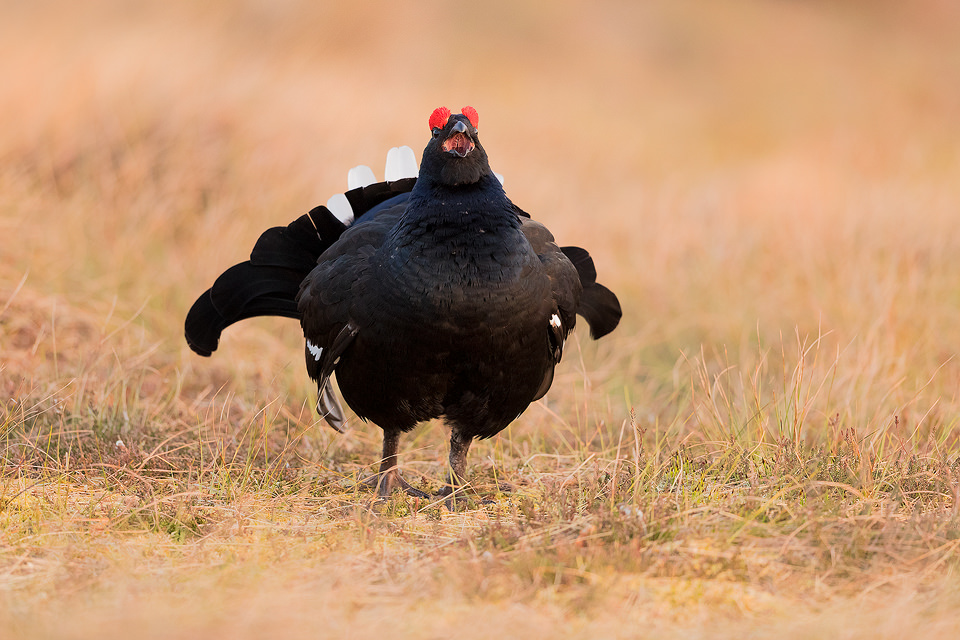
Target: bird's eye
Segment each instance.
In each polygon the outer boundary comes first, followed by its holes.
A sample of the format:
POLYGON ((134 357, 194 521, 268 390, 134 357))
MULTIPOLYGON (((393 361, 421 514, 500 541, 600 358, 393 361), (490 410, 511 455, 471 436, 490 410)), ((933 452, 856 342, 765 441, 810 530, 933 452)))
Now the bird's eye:
POLYGON ((439 128, 435 128, 432 130, 432 134, 434 138, 436 138, 440 135, 441 131, 439 128))

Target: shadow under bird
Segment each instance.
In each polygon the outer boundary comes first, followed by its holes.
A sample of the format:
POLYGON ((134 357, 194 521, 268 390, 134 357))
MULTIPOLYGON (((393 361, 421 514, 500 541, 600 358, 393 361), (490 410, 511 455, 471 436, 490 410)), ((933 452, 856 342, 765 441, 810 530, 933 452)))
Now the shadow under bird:
POLYGON ((418 177, 398 177, 417 168, 411 152, 392 169, 389 155, 387 181, 376 184, 366 167, 350 172, 351 190, 283 227, 268 229, 258 240, 249 260, 229 268, 197 300, 186 317, 185 336, 191 349, 207 357, 217 348, 221 332, 234 322, 256 316, 282 316, 300 319, 306 341, 306 371, 318 385, 318 413, 335 429, 341 432, 346 418, 330 382, 334 371, 342 397, 359 417, 376 423, 385 433, 380 471, 368 481, 382 498, 399 488, 414 496, 429 497, 403 479, 397 467, 398 438, 424 420, 443 417, 450 429, 449 479, 439 493, 450 501, 464 480, 466 456, 473 439, 495 436, 549 389, 566 340, 579 314, 587 321, 593 339, 602 337, 617 327, 622 313, 616 295, 599 283, 591 256, 579 247, 559 247, 550 232, 509 200, 479 141, 477 110, 466 106, 459 115, 438 107, 428 119, 432 136, 424 151, 418 177))

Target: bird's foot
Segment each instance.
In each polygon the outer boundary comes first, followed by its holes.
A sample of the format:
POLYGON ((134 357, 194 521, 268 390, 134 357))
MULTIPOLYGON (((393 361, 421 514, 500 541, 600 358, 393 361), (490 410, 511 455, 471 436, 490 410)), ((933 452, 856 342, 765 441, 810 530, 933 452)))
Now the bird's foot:
POLYGON ((384 499, 388 497, 394 490, 401 489, 410 496, 428 499, 432 496, 412 486, 402 477, 397 469, 394 468, 389 470, 380 472, 360 481, 360 483, 376 490, 379 498, 384 499))

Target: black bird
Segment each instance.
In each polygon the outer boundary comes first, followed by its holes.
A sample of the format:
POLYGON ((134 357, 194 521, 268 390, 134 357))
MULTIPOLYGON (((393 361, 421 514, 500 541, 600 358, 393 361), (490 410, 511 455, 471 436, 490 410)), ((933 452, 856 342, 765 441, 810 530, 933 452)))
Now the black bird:
POLYGON ((283 228, 269 229, 258 241, 249 260, 230 268, 195 302, 186 319, 186 341, 200 355, 211 355, 223 329, 238 320, 263 314, 300 318, 306 341, 306 365, 319 390, 318 411, 334 429, 341 430, 345 417, 329 381, 335 371, 342 397, 358 416, 375 423, 384 430, 383 456, 378 474, 369 480, 382 498, 398 487, 413 495, 428 497, 404 481, 396 467, 399 436, 423 421, 442 416, 450 427, 450 476, 440 495, 449 497, 464 480, 466 455, 473 439, 495 436, 549 389, 566 339, 580 313, 597 339, 618 325, 622 313, 616 295, 598 283, 590 254, 577 247, 558 247, 549 231, 509 201, 478 138, 476 109, 465 107, 459 115, 439 107, 429 119, 432 136, 424 151, 418 178, 374 184, 345 193, 355 219, 344 222, 321 206, 283 228))

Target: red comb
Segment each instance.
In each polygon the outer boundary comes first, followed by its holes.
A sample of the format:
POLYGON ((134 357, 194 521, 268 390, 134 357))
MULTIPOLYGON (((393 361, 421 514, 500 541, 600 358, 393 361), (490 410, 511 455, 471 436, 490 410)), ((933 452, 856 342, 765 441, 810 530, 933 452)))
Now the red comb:
POLYGON ((477 110, 470 106, 466 106, 462 109, 461 113, 466 116, 474 128, 478 128, 478 115, 477 110))
POLYGON ((430 117, 429 122, 430 129, 432 130, 436 128, 443 128, 446 124, 452 112, 447 107, 439 107, 433 111, 430 117))

